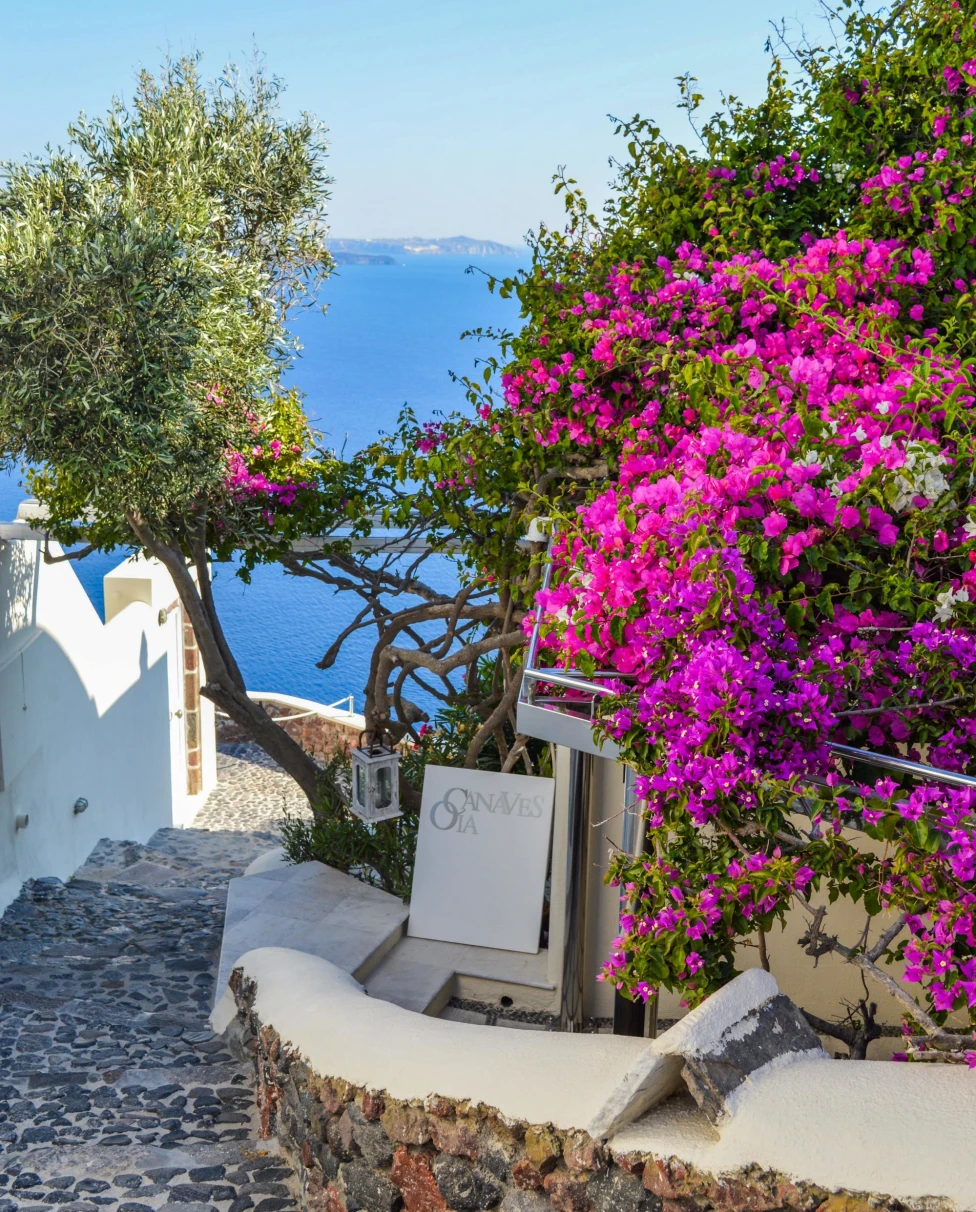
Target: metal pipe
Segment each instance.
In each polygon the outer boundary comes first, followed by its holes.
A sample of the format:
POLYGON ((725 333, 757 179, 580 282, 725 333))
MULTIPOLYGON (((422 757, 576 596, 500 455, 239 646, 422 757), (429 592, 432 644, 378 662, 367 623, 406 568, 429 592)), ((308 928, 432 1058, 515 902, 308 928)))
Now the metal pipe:
MULTIPOLYGON (((950 771, 897 756, 884 754, 828 741, 828 749, 838 756, 862 762, 866 764, 958 787, 976 787, 976 776, 950 771)), ((551 670, 528 667, 523 670, 524 677, 534 683, 542 681, 596 697, 611 697, 615 692, 591 680, 576 671, 551 670)), ((571 700, 566 706, 574 705, 571 700)))
POLYGON ((523 670, 523 676, 533 681, 549 682, 555 685, 570 685, 564 679, 568 678, 580 681, 585 685, 587 692, 609 695, 617 693, 588 680, 593 676, 630 682, 636 680, 633 675, 621 674, 613 670, 598 670, 589 675, 574 669, 542 668, 528 664, 523 670))
POLYGON ((950 785, 964 787, 976 787, 976 776, 949 771, 896 756, 880 754, 841 744, 828 743, 828 747, 834 754, 881 768, 932 780, 950 785))
MULTIPOLYGON (((634 770, 627 768, 625 776, 625 808, 622 825, 621 848, 626 854, 636 857, 643 853, 646 830, 646 801, 633 800, 634 782, 634 770)), ((647 1008, 644 1002, 627 999, 619 990, 614 990, 613 1035, 643 1037, 647 1008)), ((622 913, 630 910, 632 904, 623 889, 620 896, 620 908, 622 913)))
POLYGON ((588 702, 582 699, 578 700, 568 699, 564 696, 550 695, 541 695, 537 694, 533 696, 533 703, 537 705, 550 703, 559 705, 571 710, 575 705, 589 713, 590 706, 588 702))
POLYGON ((588 870, 589 808, 592 765, 591 756, 571 749, 568 800, 565 926, 560 1017, 560 1030, 568 1032, 582 1032, 584 1023, 583 1005, 586 889, 588 870))
POLYGON ((533 682, 543 682, 568 689, 576 690, 582 693, 606 697, 612 696, 615 692, 594 682, 590 681, 574 671, 540 669, 528 666, 523 670, 523 677, 533 682))

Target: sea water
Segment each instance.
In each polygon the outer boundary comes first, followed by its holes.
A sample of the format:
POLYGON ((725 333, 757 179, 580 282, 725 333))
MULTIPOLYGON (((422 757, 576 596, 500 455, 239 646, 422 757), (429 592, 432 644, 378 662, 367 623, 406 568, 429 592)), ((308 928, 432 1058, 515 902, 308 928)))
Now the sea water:
MULTIPOLYGON (((451 380, 451 373, 472 374, 476 360, 495 351, 490 342, 459 341, 461 332, 479 327, 514 328, 518 323, 517 304, 489 292, 483 272, 465 273, 472 258, 442 255, 408 257, 396 265, 342 266, 325 285, 320 296, 328 312, 310 311, 295 317, 292 328, 304 347, 289 381, 306 393, 306 408, 325 445, 343 448, 348 456, 394 428, 403 405, 410 405, 422 421, 442 412, 467 409, 463 387, 451 380)), ((330 670, 315 667, 335 637, 354 617, 363 604, 350 593, 336 593, 319 581, 289 576, 277 567, 259 567, 246 586, 228 565, 215 567, 214 592, 219 612, 249 689, 289 693, 328 703, 352 694, 360 708, 376 631, 361 632, 349 639, 330 670)), ((97 611, 103 612, 102 577, 128 553, 89 556, 74 567, 97 611)), ((0 478, 0 518, 11 519, 25 493, 15 473, 0 478)), ((514 272, 523 261, 493 256, 480 262, 481 268, 500 277, 514 272)), ((453 573, 445 560, 430 568, 432 578, 449 586, 453 573)))

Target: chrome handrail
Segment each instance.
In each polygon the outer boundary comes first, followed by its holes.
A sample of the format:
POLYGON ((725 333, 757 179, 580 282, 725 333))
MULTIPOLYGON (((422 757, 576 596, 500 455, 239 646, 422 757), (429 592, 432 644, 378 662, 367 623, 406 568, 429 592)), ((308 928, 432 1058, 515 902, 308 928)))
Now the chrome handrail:
POLYGON ((837 743, 828 742, 829 750, 838 756, 860 761, 866 764, 958 787, 976 787, 976 776, 946 770, 893 755, 881 754, 837 743))
POLYGON ((611 696, 616 692, 589 680, 575 670, 550 670, 528 666, 523 671, 523 677, 536 682, 542 682, 587 694, 599 696, 611 696))
MULTIPOLYGON (((946 770, 898 756, 884 754, 838 743, 828 742, 828 749, 836 756, 862 762, 869 765, 958 787, 976 787, 976 776, 946 770)), ((541 682, 597 697, 612 697, 616 692, 584 676, 575 670, 546 669, 528 665, 523 671, 523 678, 535 684, 541 682)), ((630 681, 633 677, 601 670, 597 676, 630 681)), ((567 708, 574 705, 574 700, 565 700, 567 708)), ((545 702, 559 701, 546 697, 545 702)))

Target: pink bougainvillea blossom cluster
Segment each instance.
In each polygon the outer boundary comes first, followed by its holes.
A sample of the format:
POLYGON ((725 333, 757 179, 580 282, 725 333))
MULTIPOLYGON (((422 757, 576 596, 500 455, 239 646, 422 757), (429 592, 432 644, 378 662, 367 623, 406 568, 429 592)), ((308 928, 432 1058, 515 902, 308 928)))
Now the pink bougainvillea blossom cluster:
MULTIPOLYGON (((249 407, 242 411, 243 422, 252 439, 250 447, 244 450, 227 448, 224 486, 233 501, 259 504, 266 523, 273 525, 276 511, 293 507, 298 500, 300 491, 312 487, 306 480, 297 480, 293 474, 303 453, 303 446, 290 442, 286 443, 272 434, 269 423, 249 407)), ((203 388, 207 406, 225 409, 231 407, 221 386, 214 384, 203 388)))
MULTIPOLYGON (((287 478, 281 482, 272 481, 263 471, 253 469, 247 458, 239 451, 228 451, 227 456, 227 471, 225 482, 234 495, 244 498, 263 497, 277 506, 286 508, 295 504, 300 488, 309 487, 306 483, 287 478)), ((275 440, 270 443, 266 452, 262 447, 254 447, 251 453, 252 459, 280 459, 280 443, 275 440)))
MULTIPOLYGON (((782 190, 793 194, 805 180, 816 186, 820 179, 818 171, 803 164, 799 152, 793 151, 788 156, 780 155, 768 162, 759 162, 752 168, 751 177, 752 184, 744 187, 743 196, 748 199, 755 197, 758 193, 772 194, 782 190)), ((735 169, 719 166, 707 170, 708 185, 703 195, 704 200, 711 201, 716 198, 722 185, 734 182, 739 174, 735 169)))
MULTIPOLYGON (((919 209, 922 223, 933 229, 943 227, 951 234, 956 230, 956 208, 968 204, 974 189, 972 171, 965 171, 959 159, 950 157, 946 147, 936 147, 933 152, 921 151, 900 158, 895 165, 886 165, 862 184, 861 200, 866 207, 883 206, 899 215, 911 215, 914 207, 919 209)), ((972 136, 964 133, 960 139, 970 144, 972 136)), ((919 220, 913 215, 913 223, 919 220)), ((937 130, 940 120, 936 119, 937 130)))
MULTIPOLYGON (((933 258, 891 240, 852 239, 841 231, 779 264, 753 253, 715 262, 686 244, 654 268, 620 263, 602 290, 568 306, 590 343, 587 355, 546 350, 504 382, 506 400, 544 444, 566 443, 594 451, 624 434, 614 481, 582 506, 554 544, 555 582, 536 599, 546 648, 557 665, 619 671, 616 704, 601 723, 639 770, 638 795, 647 800, 650 827, 671 830, 684 819, 695 829, 762 810, 772 794, 831 774, 829 740, 906 750, 948 769, 962 769, 976 753, 976 718, 959 711, 952 685, 976 669, 976 642, 965 622, 976 595, 976 571, 968 558, 976 532, 976 499, 969 481, 970 454, 946 419, 969 411, 975 398, 966 371, 921 324, 933 258), (885 607, 880 584, 893 560, 906 569, 920 596, 908 611, 885 607)), ((749 929, 748 921, 779 912, 835 867, 852 819, 840 793, 800 855, 756 850, 698 882, 670 869, 667 857, 645 861, 636 900, 652 908, 627 916, 604 975, 643 997, 653 986, 637 972, 647 939, 667 936, 672 965, 690 994, 711 988, 703 941, 749 929)), ((935 848, 922 845, 914 825, 886 863, 864 862, 857 873, 880 904, 913 909, 906 980, 920 982, 938 1011, 973 1004, 972 895, 946 892, 971 885, 973 860, 968 795, 927 788, 886 809, 907 825, 924 808, 935 848)))

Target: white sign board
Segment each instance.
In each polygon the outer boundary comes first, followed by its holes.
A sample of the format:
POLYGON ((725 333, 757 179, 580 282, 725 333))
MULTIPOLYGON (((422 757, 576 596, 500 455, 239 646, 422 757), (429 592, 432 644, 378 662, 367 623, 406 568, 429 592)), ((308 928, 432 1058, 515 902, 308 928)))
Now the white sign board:
POLYGON ((425 775, 408 928, 409 936, 533 953, 538 951, 552 817, 554 789, 553 779, 427 765, 425 775))

